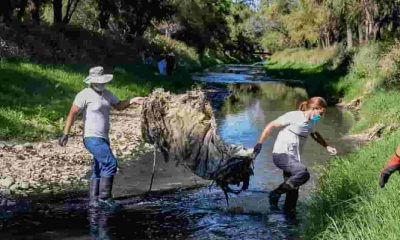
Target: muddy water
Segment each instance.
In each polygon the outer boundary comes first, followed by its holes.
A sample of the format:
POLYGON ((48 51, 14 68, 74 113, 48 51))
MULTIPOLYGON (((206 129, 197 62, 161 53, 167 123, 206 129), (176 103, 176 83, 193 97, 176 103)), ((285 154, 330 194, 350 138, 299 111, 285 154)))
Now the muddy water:
MULTIPOLYGON (((267 198, 268 192, 279 184, 282 180, 281 172, 272 164, 271 153, 276 132, 266 142, 254 165, 255 174, 251 179, 249 190, 238 195, 230 195, 230 205, 226 204, 224 195, 219 189, 211 186, 185 190, 176 190, 135 196, 123 195, 116 200, 123 207, 115 212, 99 211, 87 211, 87 198, 79 197, 52 204, 38 204, 34 206, 18 202, 0 215, 0 239, 298 239, 297 226, 291 222, 287 221, 281 211, 270 211, 267 198)), ((213 81, 221 82, 221 78, 229 83, 230 74, 235 74, 236 83, 230 83, 229 88, 235 92, 235 97, 225 102, 221 109, 216 112, 219 133, 226 142, 253 147, 265 124, 288 111, 294 110, 296 105, 308 96, 302 87, 291 87, 284 84, 268 82, 253 84, 241 80, 240 76, 248 78, 247 74, 237 74, 237 71, 250 71, 248 67, 239 66, 218 72, 213 81)), ((328 142, 337 147, 339 154, 344 154, 352 149, 352 144, 339 139, 348 131, 352 123, 352 116, 335 108, 329 108, 327 112, 316 128, 325 137, 328 142)), ((302 206, 307 200, 308 193, 315 185, 318 175, 317 166, 333 161, 323 149, 313 141, 308 141, 301 159, 309 168, 312 174, 311 180, 301 189, 300 195, 298 221, 305 221, 302 206)), ((122 177, 133 183, 135 177, 129 170, 122 169, 122 177)), ((125 193, 129 193, 127 184, 120 184, 116 189, 125 193)), ((146 181, 131 184, 147 188, 146 181)), ((186 181, 180 177, 179 181, 186 181)))

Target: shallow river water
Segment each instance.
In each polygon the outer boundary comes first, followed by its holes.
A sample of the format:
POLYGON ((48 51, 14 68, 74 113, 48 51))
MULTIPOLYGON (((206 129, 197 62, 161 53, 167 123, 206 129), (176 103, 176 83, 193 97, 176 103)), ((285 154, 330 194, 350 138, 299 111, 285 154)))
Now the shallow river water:
MULTIPOLYGON (((123 208, 112 213, 101 211, 88 211, 86 207, 86 199, 80 198, 72 199, 53 205, 50 210, 31 211, 21 203, 18 212, 11 217, 7 217, 8 212, 3 212, 1 226, 0 239, 299 239, 298 226, 286 220, 281 211, 270 211, 268 201, 268 193, 282 181, 282 173, 272 164, 271 153, 276 132, 265 144, 254 165, 254 174, 251 178, 249 190, 237 195, 230 195, 230 205, 226 204, 222 191, 215 187, 205 187, 188 190, 174 190, 170 192, 128 197, 117 199, 123 208)), ((221 69, 214 69, 213 81, 229 83, 228 87, 235 92, 235 97, 226 101, 216 113, 219 134, 227 143, 244 145, 246 147, 253 147, 265 125, 287 111, 294 110, 300 101, 307 98, 307 93, 303 88, 277 82, 262 82, 259 76, 256 84, 249 82, 249 75, 254 74, 255 69, 239 66, 221 69)), ((340 155, 351 151, 353 143, 342 141, 341 137, 347 133, 352 123, 352 115, 331 106, 316 128, 332 146, 336 146, 340 155)), ((318 178, 318 166, 334 160, 316 143, 309 139, 305 147, 302 159, 312 174, 310 181, 300 190, 298 221, 304 221, 304 205, 318 178)), ((199 80, 213 74, 209 73, 197 78, 199 80)))

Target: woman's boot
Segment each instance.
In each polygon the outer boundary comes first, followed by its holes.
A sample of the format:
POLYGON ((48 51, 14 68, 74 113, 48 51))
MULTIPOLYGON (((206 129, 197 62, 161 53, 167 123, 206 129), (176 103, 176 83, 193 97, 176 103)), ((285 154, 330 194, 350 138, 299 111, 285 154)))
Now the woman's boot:
POLYGON ((286 215, 289 219, 294 220, 296 217, 296 207, 299 194, 298 188, 294 190, 288 191, 286 194, 285 204, 284 207, 284 211, 286 215))
POLYGON ((279 187, 274 190, 270 192, 269 197, 269 201, 271 208, 273 208, 277 209, 278 207, 278 202, 280 198, 281 195, 288 192, 288 191, 292 190, 292 187, 288 184, 285 182, 283 182, 283 183, 279 185, 279 187))

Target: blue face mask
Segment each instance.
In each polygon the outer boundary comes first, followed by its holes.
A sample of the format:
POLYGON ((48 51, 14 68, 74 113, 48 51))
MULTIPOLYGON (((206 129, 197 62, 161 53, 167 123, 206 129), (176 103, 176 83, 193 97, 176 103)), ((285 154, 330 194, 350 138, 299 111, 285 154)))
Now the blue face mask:
POLYGON ((317 121, 321 119, 321 116, 319 114, 315 114, 317 115, 314 115, 310 118, 311 120, 316 122, 317 121))

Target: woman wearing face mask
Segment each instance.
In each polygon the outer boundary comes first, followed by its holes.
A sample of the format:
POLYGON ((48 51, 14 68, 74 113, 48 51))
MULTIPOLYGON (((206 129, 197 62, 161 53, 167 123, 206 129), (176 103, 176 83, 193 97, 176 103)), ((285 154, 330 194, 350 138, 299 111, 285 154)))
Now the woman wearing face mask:
POLYGON ((283 170, 284 182, 277 188, 270 192, 269 198, 270 204, 272 208, 277 208, 279 199, 282 194, 286 194, 284 209, 285 213, 291 218, 295 218, 297 200, 299 187, 309 181, 310 175, 306 167, 301 161, 300 154, 309 134, 317 142, 325 148, 330 154, 335 155, 337 152, 335 148, 328 145, 319 133, 313 131, 317 122, 325 112, 327 105, 326 101, 320 97, 313 97, 301 103, 298 111, 293 111, 286 113, 275 120, 266 125, 254 149, 256 155, 260 153, 264 141, 269 136, 274 128, 280 128, 280 131, 275 142, 272 155, 274 164, 279 168, 283 170))
POLYGON ((144 98, 138 97, 121 101, 106 89, 106 84, 113 79, 113 75, 104 73, 103 67, 98 66, 90 69, 89 76, 83 81, 90 86, 77 94, 71 108, 67 118, 63 134, 59 140, 59 145, 64 146, 67 144, 69 131, 75 120, 76 115, 83 110, 83 118, 84 126, 83 141, 86 148, 93 156, 93 161, 92 174, 89 192, 90 200, 89 205, 93 207, 100 205, 107 207, 113 207, 114 203, 111 195, 114 176, 117 168, 117 162, 111 150, 108 136, 110 124, 109 118, 111 106, 118 110, 123 110, 133 104, 141 104, 144 98))

